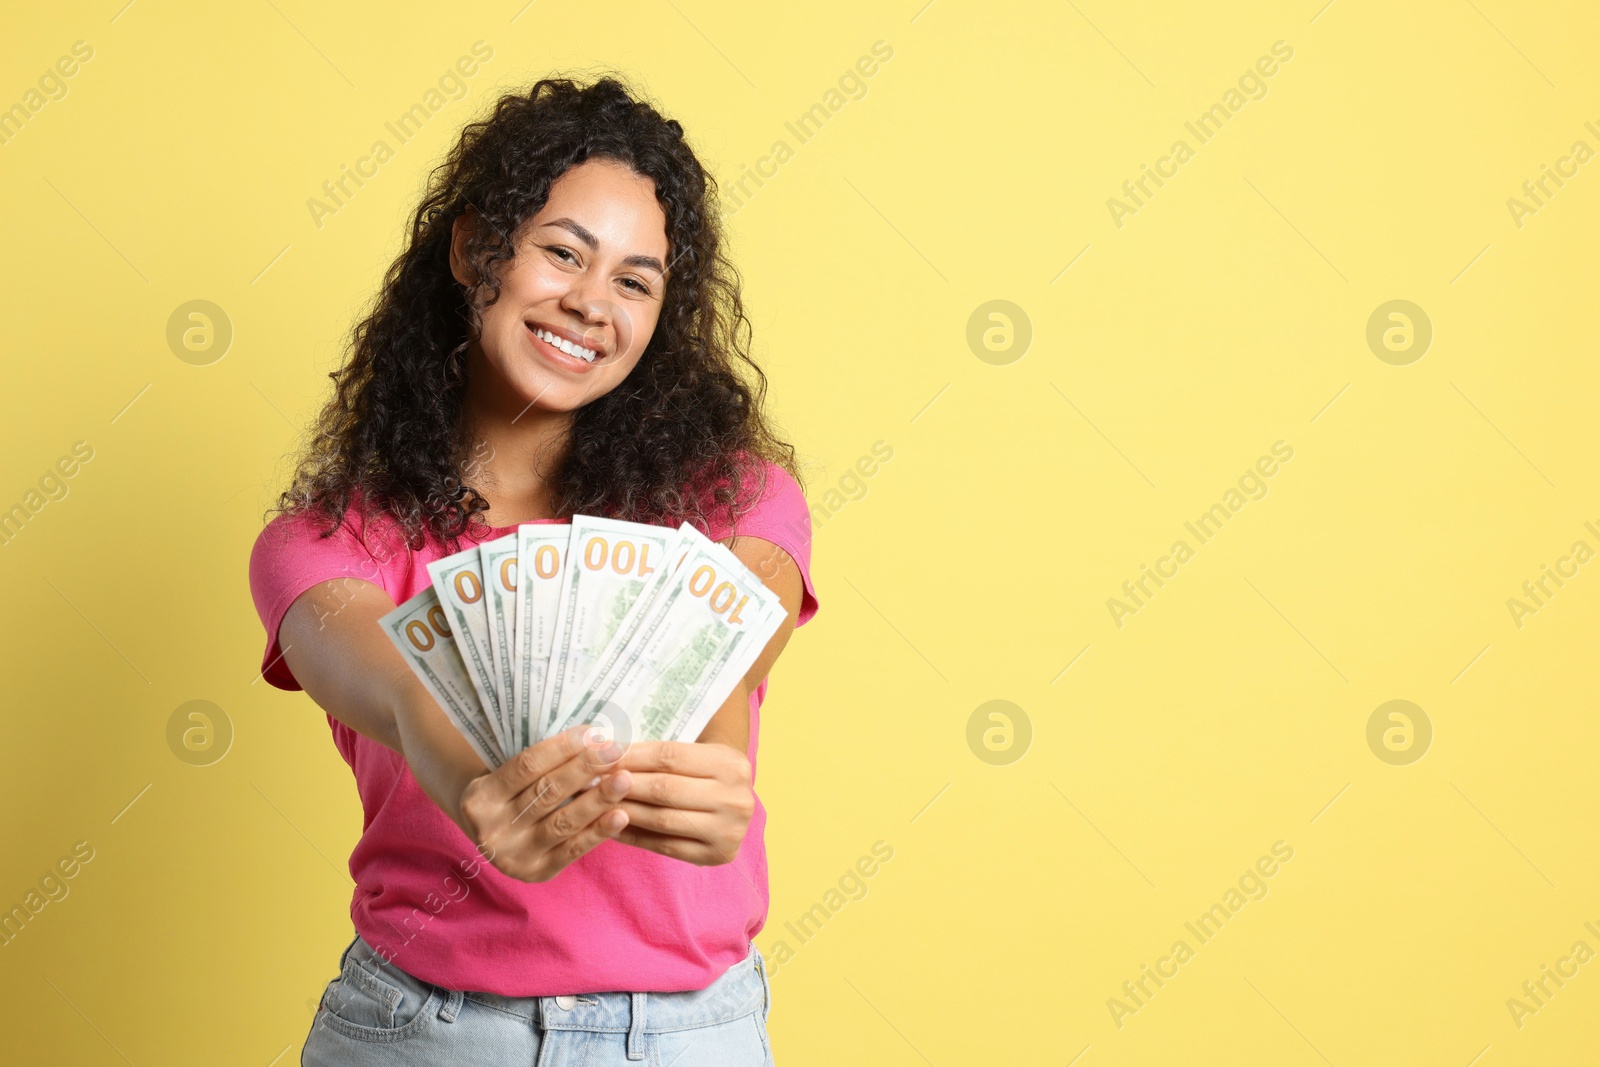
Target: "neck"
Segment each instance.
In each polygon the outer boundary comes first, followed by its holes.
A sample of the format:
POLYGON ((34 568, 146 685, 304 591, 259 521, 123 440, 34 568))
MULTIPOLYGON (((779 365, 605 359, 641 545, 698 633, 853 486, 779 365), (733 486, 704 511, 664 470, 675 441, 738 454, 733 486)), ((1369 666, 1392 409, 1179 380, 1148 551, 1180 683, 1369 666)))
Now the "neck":
POLYGON ((503 526, 553 516, 554 500, 551 484, 556 465, 562 459, 572 420, 572 413, 545 410, 506 390, 495 390, 476 343, 468 356, 468 378, 463 414, 471 443, 464 461, 468 470, 463 479, 480 491, 491 506, 486 518, 490 525, 503 526))

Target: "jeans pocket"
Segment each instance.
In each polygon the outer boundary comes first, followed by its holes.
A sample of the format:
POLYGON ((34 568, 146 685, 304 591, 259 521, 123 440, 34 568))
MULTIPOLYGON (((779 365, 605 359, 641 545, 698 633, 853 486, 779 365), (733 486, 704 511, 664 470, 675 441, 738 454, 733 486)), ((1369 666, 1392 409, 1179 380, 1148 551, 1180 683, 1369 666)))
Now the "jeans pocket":
MULTIPOLYGON (((759 1011, 729 1021, 651 1034, 647 1038, 648 1045, 653 1046, 645 1057, 647 1062, 675 1067, 770 1067, 773 1061, 764 1026, 759 1011)), ((621 1059, 586 1059, 584 1063, 621 1063, 621 1059)))
POLYGON ((769 1035, 767 1029, 765 1012, 758 1016, 753 1016, 760 1040, 763 1058, 763 1067, 772 1067, 773 1061, 769 1035))
POLYGON ((442 993, 439 989, 409 975, 391 963, 386 963, 369 950, 360 952, 354 949, 366 947, 358 942, 346 955, 339 976, 326 987, 315 1023, 358 1040, 379 1042, 400 1040, 418 1031, 437 1010, 442 993))

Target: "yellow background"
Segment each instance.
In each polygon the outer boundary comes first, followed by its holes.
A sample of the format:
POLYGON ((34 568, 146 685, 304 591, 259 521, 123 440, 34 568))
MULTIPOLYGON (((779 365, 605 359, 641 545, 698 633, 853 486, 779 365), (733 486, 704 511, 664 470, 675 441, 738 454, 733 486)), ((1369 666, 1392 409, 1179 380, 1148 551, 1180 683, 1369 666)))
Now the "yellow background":
POLYGON ((18 903, 78 840, 96 856, 0 955, 6 1058, 24 1063, 290 1064, 349 933, 345 859, 361 828, 355 789, 314 704, 254 681, 264 638, 245 581, 248 551, 351 328, 392 258, 426 171, 480 108, 547 71, 615 68, 637 76, 725 180, 787 139, 795 153, 729 222, 777 418, 806 458, 821 609, 776 667, 761 738, 773 895, 765 952, 880 839, 895 855, 775 973, 771 1032, 779 1063, 1555 1064, 1590 1061, 1600 1030, 1600 962, 1590 962, 1519 1028, 1505 1002, 1600 924, 1594 646, 1600 563, 1590 562, 1519 629, 1505 603, 1600 521, 1593 305, 1600 162, 1590 162, 1519 228, 1505 202, 1600 124, 1592 7, 1473 2, 1188 5, 820 4, 789 12, 729 3, 386 5, 349 10, 298 0, 218 5, 111 2, 13 12, 0 47, 0 105, 19 99, 79 39, 95 54, 0 152, 7 249, 0 508, 16 503, 80 439, 96 454, 0 553, 5 586, 1 907, 18 903), (339 213, 316 227, 305 204, 480 39, 494 57, 339 213), (1105 605, 1280 439, 1294 459, 1120 629, 1105 605), (179 361, 164 339, 172 310, 194 298, 220 304, 235 329, 231 349, 208 367, 179 361), (191 767, 168 750, 167 719, 192 698, 223 707, 235 737, 221 762, 191 767), (1367 348, 1368 316, 1394 298, 1423 307, 1435 332, 1424 358, 1396 367, 1367 348), (1420 761, 1391 766, 1367 747, 1367 719, 1392 698, 1419 704, 1435 733, 1420 761), (968 348, 968 317, 994 298, 1023 308, 1034 336, 1022 359, 994 366, 968 348), (991 766, 966 741, 973 709, 1000 698, 1023 708, 1033 735, 1021 760, 991 766), (1280 39, 1295 52, 1208 144, 1183 130, 1280 39), (1184 930, 1281 839, 1295 854, 1207 945, 1184 930), (894 54, 806 145, 784 130, 881 39, 894 54), (1183 136, 1196 155, 1119 228, 1106 202, 1183 136), (1182 937, 1196 954, 1120 1028, 1106 1003, 1182 937), (879 440, 894 452, 851 496, 824 497, 879 440))

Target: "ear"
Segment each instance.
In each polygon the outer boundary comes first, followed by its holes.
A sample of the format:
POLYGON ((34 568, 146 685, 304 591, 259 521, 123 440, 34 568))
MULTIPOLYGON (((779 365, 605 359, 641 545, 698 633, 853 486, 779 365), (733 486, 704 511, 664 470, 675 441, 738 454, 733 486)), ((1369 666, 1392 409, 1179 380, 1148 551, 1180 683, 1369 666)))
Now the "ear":
POLYGON ((470 286, 476 283, 476 274, 471 268, 465 253, 465 242, 477 225, 477 212, 470 204, 463 213, 455 219, 452 225, 452 236, 449 259, 452 274, 457 281, 464 286, 470 286))

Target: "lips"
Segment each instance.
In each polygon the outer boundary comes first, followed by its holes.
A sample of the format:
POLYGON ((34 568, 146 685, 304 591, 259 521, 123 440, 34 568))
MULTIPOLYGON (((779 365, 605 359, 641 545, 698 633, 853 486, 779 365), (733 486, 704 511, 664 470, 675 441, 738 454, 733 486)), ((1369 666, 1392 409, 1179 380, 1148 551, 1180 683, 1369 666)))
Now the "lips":
POLYGON ((571 331, 536 322, 528 321, 525 326, 536 342, 548 353, 560 357, 561 362, 588 367, 607 356, 603 345, 598 345, 571 331))

